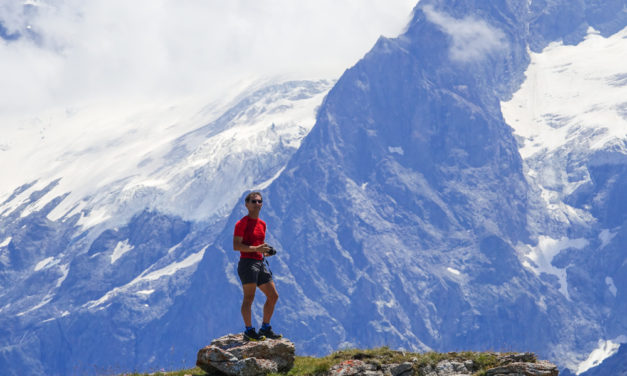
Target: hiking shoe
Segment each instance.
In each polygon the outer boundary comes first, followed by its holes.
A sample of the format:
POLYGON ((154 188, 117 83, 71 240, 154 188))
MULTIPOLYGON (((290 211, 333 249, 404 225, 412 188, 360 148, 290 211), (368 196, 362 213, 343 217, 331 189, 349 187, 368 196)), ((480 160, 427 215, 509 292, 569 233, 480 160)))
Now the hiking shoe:
POLYGON ((278 339, 283 337, 282 334, 278 334, 273 332, 271 326, 266 329, 260 329, 259 332, 260 335, 264 336, 269 339, 278 339))
POLYGON ((243 333, 243 336, 244 340, 249 341, 262 341, 266 339, 266 337, 256 332, 254 328, 253 329, 247 330, 243 333))

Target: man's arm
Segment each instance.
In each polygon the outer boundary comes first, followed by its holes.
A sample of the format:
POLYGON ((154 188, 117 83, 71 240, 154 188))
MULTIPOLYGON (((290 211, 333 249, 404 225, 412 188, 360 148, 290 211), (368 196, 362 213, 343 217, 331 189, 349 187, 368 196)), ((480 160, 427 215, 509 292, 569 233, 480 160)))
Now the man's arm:
POLYGON ((233 247, 234 251, 247 252, 260 252, 265 254, 270 248, 266 243, 256 246, 250 246, 243 243, 243 237, 237 236, 233 236, 233 247))

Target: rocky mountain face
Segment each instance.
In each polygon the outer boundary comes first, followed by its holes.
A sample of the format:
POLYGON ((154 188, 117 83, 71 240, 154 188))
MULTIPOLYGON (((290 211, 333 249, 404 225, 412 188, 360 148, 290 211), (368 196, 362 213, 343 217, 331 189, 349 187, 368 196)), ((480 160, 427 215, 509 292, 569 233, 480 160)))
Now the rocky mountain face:
MULTIPOLYGON (((173 189, 157 184, 121 184, 117 193, 91 196, 84 201, 110 205, 126 219, 83 229, 81 219, 96 216, 95 206, 50 218, 49 213, 66 198, 63 193, 32 210, 24 211, 61 183, 26 183, 2 203, 0 243, 0 365, 11 374, 112 373, 131 369, 144 370, 193 364, 196 351, 212 338, 240 330, 240 284, 236 273, 237 253, 232 251, 232 227, 245 213, 241 193, 254 186, 264 193, 262 217, 268 224, 267 241, 279 251, 269 261, 281 297, 272 324, 294 341, 298 353, 324 355, 340 348, 385 346, 408 350, 531 351, 575 372, 600 341, 616 340, 625 334, 625 258, 626 136, 603 130, 624 119, 624 104, 612 107, 616 118, 599 118, 599 127, 579 127, 572 116, 543 116, 550 129, 565 129, 570 142, 528 154, 525 147, 540 142, 522 131, 535 124, 506 119, 507 103, 519 104, 517 94, 528 78, 529 65, 554 41, 578 47, 594 28, 604 39, 616 35, 627 26, 626 1, 421 0, 404 35, 382 39, 326 93, 331 83, 300 83, 268 89, 241 100, 207 126, 177 138, 161 153, 140 164, 173 189), (314 128, 281 127, 284 110, 311 99, 306 108, 319 106, 314 128), (610 137, 590 144, 591 136, 605 131, 610 137), (201 216, 202 211, 216 213, 210 218, 201 216)), ((612 86, 625 87, 624 76, 613 74, 612 86)), ((254 321, 258 322, 263 298, 256 300, 254 321)))

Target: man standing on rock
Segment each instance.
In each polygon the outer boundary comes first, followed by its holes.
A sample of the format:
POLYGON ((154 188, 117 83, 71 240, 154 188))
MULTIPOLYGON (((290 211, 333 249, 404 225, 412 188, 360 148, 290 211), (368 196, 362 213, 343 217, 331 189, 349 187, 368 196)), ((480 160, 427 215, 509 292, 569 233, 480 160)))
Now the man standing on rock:
POLYGON ((242 283, 244 296, 241 308, 241 313, 246 327, 243 339, 257 341, 268 338, 275 339, 283 337, 273 332, 270 323, 278 297, 278 293, 272 277, 272 273, 264 262, 264 256, 270 256, 271 247, 265 243, 266 223, 258 217, 262 206, 262 197, 260 192, 250 192, 245 199, 245 205, 248 211, 248 215, 239 220, 235 225, 233 241, 233 249, 241 253, 238 268, 238 273, 242 283), (263 308, 263 323, 258 333, 252 325, 252 308, 257 286, 266 295, 266 301, 263 308))

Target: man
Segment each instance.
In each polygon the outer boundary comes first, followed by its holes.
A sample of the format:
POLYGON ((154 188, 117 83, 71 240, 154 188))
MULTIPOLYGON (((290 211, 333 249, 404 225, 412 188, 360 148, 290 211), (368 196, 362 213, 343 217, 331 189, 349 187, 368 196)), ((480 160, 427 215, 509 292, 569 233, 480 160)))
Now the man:
POLYGON ((250 192, 245 199, 245 205, 248 211, 248 215, 239 220, 235 226, 233 241, 233 249, 241 253, 238 268, 238 272, 243 288, 244 297, 241 308, 241 312, 246 328, 244 334, 246 340, 260 341, 267 338, 274 339, 283 337, 273 332, 270 323, 278 297, 278 293, 272 277, 272 273, 264 262, 264 256, 269 256, 270 246, 265 243, 266 223, 258 217, 263 204, 261 193, 257 192, 250 192), (266 301, 263 308, 263 323, 258 333, 252 325, 252 314, 251 309, 257 287, 266 295, 266 301))

